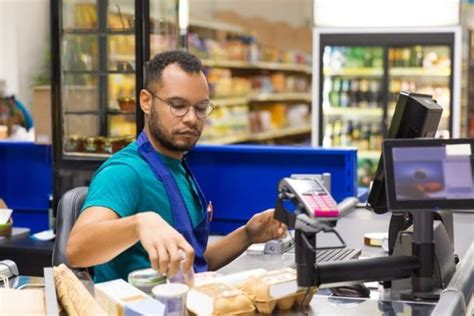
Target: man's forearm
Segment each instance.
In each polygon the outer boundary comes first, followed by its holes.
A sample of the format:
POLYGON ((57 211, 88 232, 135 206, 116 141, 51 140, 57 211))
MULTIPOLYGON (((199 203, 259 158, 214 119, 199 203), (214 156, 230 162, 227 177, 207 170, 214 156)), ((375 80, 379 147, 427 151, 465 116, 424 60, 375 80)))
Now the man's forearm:
POLYGON ((251 244, 244 225, 223 238, 219 240, 208 246, 205 255, 208 265, 210 271, 216 270, 229 263, 236 258, 248 248, 251 244))
POLYGON ((67 249, 69 264, 74 267, 87 267, 104 263, 112 259, 136 243, 139 239, 137 229, 138 215, 128 217, 94 222, 84 225, 79 230, 73 230, 69 238, 67 249))

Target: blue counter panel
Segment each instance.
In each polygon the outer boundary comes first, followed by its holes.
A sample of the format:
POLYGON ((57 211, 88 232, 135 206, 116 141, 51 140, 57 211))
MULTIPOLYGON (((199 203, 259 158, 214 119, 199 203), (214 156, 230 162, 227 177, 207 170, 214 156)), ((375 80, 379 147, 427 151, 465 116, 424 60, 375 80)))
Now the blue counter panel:
POLYGON ((328 172, 332 174, 332 193, 336 200, 340 201, 347 196, 356 196, 356 149, 328 149, 308 147, 268 146, 239 145, 223 146, 200 145, 188 155, 188 161, 206 196, 214 204, 214 221, 211 226, 211 230, 215 233, 228 233, 231 229, 242 225, 255 213, 275 206, 278 182, 283 178, 297 173, 304 174, 312 174, 328 172))
POLYGON ((52 191, 52 166, 51 145, 40 145, 29 142, 0 142, 0 196, 6 203, 8 207, 14 210, 14 222, 16 226, 30 227, 32 231, 36 231, 48 228, 48 219, 49 197, 52 191))

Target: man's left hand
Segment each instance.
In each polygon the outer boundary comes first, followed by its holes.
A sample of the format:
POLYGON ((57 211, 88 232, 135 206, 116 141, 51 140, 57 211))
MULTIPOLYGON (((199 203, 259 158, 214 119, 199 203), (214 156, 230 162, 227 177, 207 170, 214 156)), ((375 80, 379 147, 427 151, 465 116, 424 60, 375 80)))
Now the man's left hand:
POLYGON ((280 238, 284 237, 287 231, 286 225, 274 219, 274 209, 271 209, 255 214, 247 223, 245 226, 245 230, 250 243, 262 243, 273 239, 280 238))

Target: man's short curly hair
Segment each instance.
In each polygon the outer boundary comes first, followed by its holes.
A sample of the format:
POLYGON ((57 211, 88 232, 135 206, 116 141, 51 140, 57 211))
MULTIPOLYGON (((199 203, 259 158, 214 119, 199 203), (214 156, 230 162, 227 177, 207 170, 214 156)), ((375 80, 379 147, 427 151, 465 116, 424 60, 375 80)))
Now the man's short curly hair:
POLYGON ((196 73, 203 71, 203 67, 201 61, 195 56, 191 54, 184 51, 177 50, 173 51, 168 51, 160 53, 156 55, 151 59, 145 63, 145 81, 144 83, 145 89, 153 91, 153 87, 158 84, 160 84, 161 79, 163 70, 169 65, 173 64, 177 64, 180 68, 186 72, 191 74, 196 73))

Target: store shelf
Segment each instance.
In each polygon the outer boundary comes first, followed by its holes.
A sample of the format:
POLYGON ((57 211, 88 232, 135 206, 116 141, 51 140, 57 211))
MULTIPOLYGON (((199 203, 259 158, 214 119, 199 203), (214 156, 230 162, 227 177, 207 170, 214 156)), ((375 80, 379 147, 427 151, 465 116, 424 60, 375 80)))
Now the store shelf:
POLYGON ((124 111, 112 109, 108 109, 107 112, 112 115, 136 115, 135 111, 131 112, 132 111, 124 111))
POLYGON ((64 74, 76 74, 95 75, 99 75, 118 74, 136 74, 135 70, 109 70, 105 71, 89 70, 63 70, 64 74))
POLYGON ((237 134, 239 135, 235 135, 218 138, 215 139, 203 140, 199 143, 204 144, 208 144, 221 145, 238 143, 248 141, 249 139, 249 135, 247 134, 237 134))
POLYGON ((262 94, 258 94, 247 97, 223 98, 219 98, 211 100, 215 105, 220 107, 231 106, 246 104, 253 102, 272 102, 295 101, 300 101, 311 102, 312 99, 311 94, 307 93, 266 93, 262 94))
POLYGON ((440 77, 446 77, 450 76, 451 72, 451 68, 437 68, 431 69, 433 68, 411 67, 408 67, 404 68, 393 68, 389 69, 389 75, 392 76, 398 76, 402 77, 407 76, 419 76, 440 77))
POLYGON ((383 69, 379 69, 367 67, 368 68, 346 68, 335 70, 330 69, 326 68, 324 70, 324 75, 327 76, 352 76, 373 77, 378 77, 383 75, 383 69))
POLYGON ((246 104, 249 102, 249 98, 247 97, 237 97, 233 98, 222 98, 212 99, 212 101, 215 105, 217 107, 222 107, 239 105, 246 104))
POLYGON ((98 110, 87 110, 75 111, 71 111, 65 110, 64 113, 66 115, 96 115, 100 114, 100 111, 98 110))
POLYGON ((78 152, 64 152, 64 156, 67 157, 87 158, 97 158, 106 159, 110 157, 112 155, 110 154, 100 153, 96 153, 78 152))
POLYGON ((381 152, 376 150, 362 151, 364 150, 358 150, 358 158, 375 160, 379 160, 381 156, 381 152))
POLYGON ((203 65, 208 67, 225 68, 248 69, 272 70, 281 71, 303 72, 311 75, 312 71, 311 66, 285 63, 261 62, 253 63, 249 63, 244 61, 214 60, 202 60, 203 65))
POLYGON ((125 61, 133 63, 135 63, 135 55, 133 54, 110 54, 108 57, 110 61, 125 61))
POLYGON ((231 144, 243 142, 256 141, 262 141, 284 137, 303 134, 310 133, 312 128, 309 125, 304 127, 297 127, 277 129, 258 133, 252 134, 242 134, 229 136, 215 139, 205 140, 199 143, 206 144, 220 144, 218 145, 227 144, 231 144))
POLYGON ((307 93, 263 93, 261 94, 254 95, 249 98, 250 103, 251 102, 271 102, 292 101, 302 101, 311 102, 312 98, 311 94, 307 93))
POLYGON ((249 141, 262 141, 277 138, 302 134, 309 133, 311 132, 311 127, 309 126, 303 126, 305 127, 300 127, 286 128, 273 130, 254 134, 249 137, 249 141))
POLYGON ((106 35, 135 35, 135 30, 131 29, 119 30, 121 29, 112 29, 105 31, 100 31, 97 29, 64 29, 63 32, 65 34, 89 35, 97 35, 101 36, 106 35))
POLYGON ((191 19, 190 18, 189 25, 190 28, 194 27, 198 27, 208 29, 219 31, 229 32, 233 33, 244 34, 245 32, 244 28, 240 26, 214 20, 209 20, 193 19, 195 18, 191 19))
POLYGON ((370 117, 370 118, 374 117, 378 117, 383 115, 383 109, 381 108, 346 108, 348 107, 342 108, 331 107, 327 108, 323 109, 325 115, 332 116, 352 116, 350 117, 357 116, 370 117))

